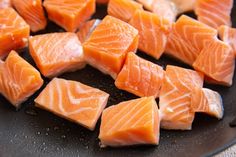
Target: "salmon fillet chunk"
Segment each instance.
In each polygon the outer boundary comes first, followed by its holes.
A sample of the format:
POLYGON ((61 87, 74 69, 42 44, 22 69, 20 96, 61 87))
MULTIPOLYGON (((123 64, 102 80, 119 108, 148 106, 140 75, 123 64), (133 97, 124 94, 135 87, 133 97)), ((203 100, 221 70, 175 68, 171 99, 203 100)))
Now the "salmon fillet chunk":
POLYGON ((99 138, 101 141, 101 147, 111 146, 113 147, 124 146, 135 145, 148 144, 157 145, 159 142, 159 119, 158 108, 156 103, 154 97, 145 97, 136 99, 119 103, 119 104, 112 106, 108 108, 103 111, 100 129, 99 138))
POLYGON ((58 78, 54 78, 46 87, 35 100, 36 106, 47 110, 57 115, 72 121, 81 125, 89 129, 90 130, 94 130, 96 125, 97 121, 106 105, 108 100, 109 94, 106 93, 98 89, 88 86, 76 81, 72 81, 58 78))

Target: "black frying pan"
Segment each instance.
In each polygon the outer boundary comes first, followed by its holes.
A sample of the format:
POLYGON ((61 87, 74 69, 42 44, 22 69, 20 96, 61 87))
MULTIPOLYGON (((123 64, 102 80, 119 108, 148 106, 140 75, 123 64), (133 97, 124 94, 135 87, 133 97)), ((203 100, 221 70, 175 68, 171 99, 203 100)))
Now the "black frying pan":
MULTIPOLYGON (((60 118, 46 111, 34 107, 33 100, 43 88, 32 96, 28 101, 24 103, 22 108, 17 113, 7 100, 0 96, 0 156, 7 157, 17 156, 15 157, 37 156, 60 157, 62 156, 71 157, 77 156, 84 157, 121 157, 125 156, 130 157, 138 157, 177 156, 181 157, 204 156, 209 156, 223 150, 231 145, 236 143, 236 128, 229 127, 229 123, 236 117, 236 77, 234 78, 234 84, 231 88, 209 85, 204 86, 217 91, 223 96, 225 111, 225 115, 223 120, 219 121, 213 118, 203 115, 197 115, 194 122, 192 131, 169 131, 161 130, 160 146, 142 146, 123 148, 112 148, 100 149, 98 137, 100 121, 98 123, 95 131, 91 132, 83 127, 60 118)), ((88 65, 85 69, 72 73, 65 74, 60 77, 81 82, 108 92, 111 95, 109 99, 108 106, 118 103, 125 100, 136 98, 134 95, 118 90, 114 85, 114 80, 108 76, 89 66, 88 65)), ((165 67, 167 64, 171 64, 189 68, 191 68, 165 56, 161 57, 161 59, 157 61, 150 57, 139 52, 138 55, 165 67)), ((54 24, 50 23, 45 31, 39 33, 62 31, 59 27, 54 24)), ((98 7, 96 15, 93 17, 101 18, 105 15, 106 7, 98 7)), ((29 55, 27 49, 21 55, 32 64, 35 65, 29 55)), ((235 27, 236 25, 236 5, 231 15, 235 27)), ((45 82, 44 86, 50 81, 44 78, 45 82)))

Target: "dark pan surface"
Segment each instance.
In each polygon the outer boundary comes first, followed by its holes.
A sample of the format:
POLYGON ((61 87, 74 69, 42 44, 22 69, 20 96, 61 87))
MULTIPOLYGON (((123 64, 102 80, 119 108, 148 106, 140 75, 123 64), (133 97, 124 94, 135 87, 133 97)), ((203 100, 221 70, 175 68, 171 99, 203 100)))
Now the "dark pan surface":
MULTIPOLYGON (((181 157, 204 156, 209 156, 223 150, 236 142, 236 128, 229 127, 229 123, 233 120, 236 115, 236 77, 234 77, 234 84, 231 88, 209 85, 204 86, 217 91, 223 96, 225 111, 225 116, 223 120, 219 121, 204 115, 197 115, 193 125, 192 131, 169 131, 161 130, 160 146, 143 146, 124 148, 111 148, 103 149, 99 148, 99 142, 98 138, 100 120, 94 132, 89 131, 78 125, 58 117, 46 111, 34 107, 33 101, 40 91, 39 91, 24 104, 18 112, 0 95, 0 156, 6 157, 10 157, 14 156, 19 157, 34 156, 57 157, 67 156, 68 157, 121 157, 125 156, 130 157, 138 157, 177 156, 181 157)), ((118 103, 122 101, 131 99, 136 97, 129 93, 118 90, 114 85, 114 80, 88 65, 85 69, 72 73, 65 74, 59 77, 72 80, 76 80, 91 86, 96 87, 107 92, 112 96, 109 99, 108 106, 118 103)), ((164 56, 158 61, 139 52, 138 55, 165 67, 168 63, 169 64, 190 68, 172 59, 164 56)), ((39 33, 59 31, 63 31, 54 24, 50 23, 47 29, 39 33)), ((105 7, 98 7, 95 17, 102 18, 105 14, 105 7)), ((32 64, 35 65, 29 55, 27 50, 20 54, 32 64)), ((232 14, 232 19, 235 28, 236 24, 236 6, 232 14)), ((45 86, 50 80, 45 79, 45 86)))

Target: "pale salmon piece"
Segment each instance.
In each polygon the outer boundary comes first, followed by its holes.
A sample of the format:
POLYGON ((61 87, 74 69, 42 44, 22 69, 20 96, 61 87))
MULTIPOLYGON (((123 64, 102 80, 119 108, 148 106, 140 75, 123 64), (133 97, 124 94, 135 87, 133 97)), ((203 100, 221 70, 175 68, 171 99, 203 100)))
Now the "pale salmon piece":
POLYGON ((102 114, 102 117, 100 129, 99 138, 101 141, 101 147, 111 146, 114 147, 134 145, 149 144, 157 145, 159 142, 159 121, 160 121, 158 112, 158 108, 156 103, 154 97, 145 97, 136 99, 119 103, 118 105, 115 105, 105 109, 102 114))
POLYGON ((185 12, 192 11, 194 10, 195 6, 197 0, 170 0, 175 4, 178 11, 178 14, 181 14, 185 12))
POLYGON ((0 0, 0 9, 8 8, 12 6, 11 1, 12 0, 0 0))
POLYGON ((119 19, 124 21, 127 22, 129 21, 137 10, 143 10, 143 6, 135 1, 133 0, 110 0, 108 6, 108 14, 119 19))
POLYGON ((231 18, 230 14, 233 7, 233 0, 196 0, 196 3, 195 12, 198 18, 198 20, 216 29, 222 25, 232 26, 231 18))
POLYGON ((96 0, 97 3, 104 4, 106 4, 110 1, 108 0, 96 0))
POLYGON ((161 128, 165 129, 182 130, 191 130, 195 114, 192 110, 190 104, 191 106, 191 93, 193 88, 196 87, 201 88, 203 85, 203 79, 204 75, 202 73, 194 71, 189 69, 185 69, 180 67, 168 65, 166 69, 166 72, 160 94, 160 98, 159 104, 161 116, 161 128))
POLYGON ((43 83, 43 79, 41 77, 40 73, 32 66, 26 61, 18 55, 15 51, 11 51, 5 61, 6 62, 0 61, 0 92, 5 98, 9 100, 9 102, 17 108, 32 95, 41 87, 43 83))
POLYGON ((85 65, 85 61, 82 46, 75 33, 66 32, 64 33, 51 33, 42 35, 38 35, 34 36, 29 39, 29 47, 30 53, 37 66, 42 74, 46 77, 47 77, 51 78, 59 75, 65 72, 68 72, 75 71, 84 67, 85 65))
POLYGON ((102 21, 98 19, 94 19, 86 22, 80 27, 78 33, 77 31, 77 35, 81 43, 83 43, 89 38, 91 34, 97 26, 97 25, 102 21))
POLYGON ((231 47, 234 54, 236 55, 236 29, 234 28, 229 27, 224 25, 222 25, 222 26, 218 28, 218 33, 221 39, 222 40, 226 43, 228 43, 231 47))
POLYGON ((64 79, 54 78, 46 87, 35 100, 36 106, 52 112, 57 115, 61 117, 65 118, 81 125, 89 129, 90 130, 94 130, 97 122, 101 114, 107 103, 108 97, 110 95, 96 88, 90 87, 79 82, 66 80, 64 79))
POLYGON ((205 113, 209 115, 213 116, 219 119, 222 119, 224 114, 224 111, 222 99, 219 93, 215 91, 205 88, 199 88, 195 87, 197 88, 193 88, 191 95, 191 108, 193 112, 198 112, 205 113))
POLYGON ((170 22, 174 22, 176 19, 178 13, 177 10, 176 5, 170 0, 138 0, 138 2, 139 2, 147 9, 153 12, 159 16, 161 18, 163 18, 169 21, 170 22))
POLYGON ((138 30, 126 23, 114 17, 107 15, 92 33, 90 37, 83 45, 86 61, 92 66, 98 69, 102 72, 111 76, 115 79, 120 71, 125 61, 126 56, 128 52, 136 52, 138 45, 139 38, 138 34, 138 30))
POLYGON ((5 8, 7 9, 0 9, 0 59, 2 59, 6 57, 11 50, 15 50, 23 48, 27 45, 28 38, 30 33, 30 29, 28 24, 20 17, 14 9, 10 8, 5 8))
POLYGON ((197 70, 202 72, 207 76, 214 80, 218 84, 227 86, 231 86, 234 73, 235 65, 235 56, 230 46, 227 44, 217 39, 216 39, 214 40, 213 40, 205 47, 197 58, 193 65, 193 67, 197 70))
POLYGON ((23 18, 30 26, 30 28, 32 32, 36 32, 42 30, 46 27, 47 23, 42 5, 42 0, 12 0, 13 5, 18 12, 23 18))
POLYGON ((170 30, 171 26, 169 22, 153 13, 147 11, 141 10, 137 10, 139 11, 136 11, 129 23, 130 24, 136 28, 139 32, 139 36, 140 36, 138 48, 142 51, 156 59, 159 59, 165 50, 167 42, 167 40, 170 30))
POLYGON ((165 53, 189 65, 192 65, 202 50, 208 42, 217 37, 217 30, 214 29, 192 18, 185 15, 182 15, 173 26, 170 34, 168 40, 165 53))
POLYGON ((159 93, 162 85, 165 72, 164 71, 162 67, 151 62, 141 58, 134 54, 135 53, 129 52, 126 58, 126 61, 121 71, 118 75, 115 82, 116 87, 120 89, 125 90, 138 96, 142 97, 149 96, 154 96, 156 99, 159 95, 159 93))
POLYGON ((43 3, 44 7, 45 7, 48 14, 48 18, 66 30, 66 31, 75 32, 80 25, 91 17, 95 12, 95 0, 45 0, 43 3))

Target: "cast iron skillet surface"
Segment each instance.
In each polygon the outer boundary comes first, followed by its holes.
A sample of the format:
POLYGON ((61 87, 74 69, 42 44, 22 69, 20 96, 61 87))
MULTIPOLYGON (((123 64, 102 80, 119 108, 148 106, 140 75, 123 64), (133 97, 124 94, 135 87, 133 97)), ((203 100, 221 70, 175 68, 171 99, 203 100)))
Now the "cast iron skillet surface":
MULTIPOLYGON (((33 100, 45 86, 50 81, 44 77, 45 82, 44 86, 27 101, 23 104, 21 109, 17 113, 6 99, 0 96, 0 156, 7 157, 43 156, 48 157, 60 157, 64 156, 77 157, 121 157, 125 156, 130 157, 137 157, 178 156, 182 157, 203 156, 210 156, 225 149, 229 146, 236 143, 236 128, 231 128, 229 125, 236 115, 236 77, 234 77, 234 85, 230 88, 211 85, 204 86, 217 91, 223 96, 225 115, 223 120, 219 121, 213 118, 203 115, 197 115, 194 121, 192 131, 169 131, 161 130, 160 142, 160 146, 143 146, 120 148, 112 148, 100 149, 98 137, 99 132, 100 120, 97 125, 96 130, 92 132, 78 125, 58 117, 48 112, 34 107, 33 100)), ((79 81, 85 84, 104 90, 110 94, 108 106, 116 104, 122 101, 133 99, 135 96, 126 92, 118 90, 114 85, 114 80, 110 77, 103 74, 94 68, 87 66, 86 68, 72 73, 67 73, 61 76, 62 78, 79 81)), ((177 65, 182 67, 191 68, 183 64, 165 56, 161 57, 161 59, 157 61, 150 57, 142 53, 138 52, 140 56, 165 67, 168 64, 177 65)), ((49 23, 47 29, 41 33, 64 31, 53 23, 49 23)), ((106 13, 106 7, 98 7, 95 17, 102 18, 106 13)), ((28 61, 35 66, 35 65, 26 48, 26 50, 20 54, 28 61)), ((236 4, 232 14, 232 19, 235 28, 236 24, 236 4)))

